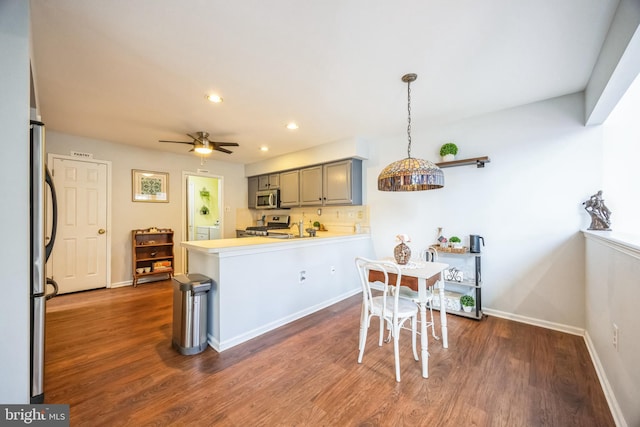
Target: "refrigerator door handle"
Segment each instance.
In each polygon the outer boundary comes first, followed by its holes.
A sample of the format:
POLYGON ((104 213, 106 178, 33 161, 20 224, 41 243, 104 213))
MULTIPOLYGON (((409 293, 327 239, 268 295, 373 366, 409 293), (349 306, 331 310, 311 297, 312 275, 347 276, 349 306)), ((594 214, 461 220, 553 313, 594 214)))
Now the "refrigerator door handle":
POLYGON ((52 293, 49 293, 45 295, 45 300, 48 300, 58 295, 59 287, 58 289, 58 284, 51 278, 46 278, 46 284, 49 285, 53 286, 54 290, 52 293))
MULTIPOLYGON (((50 238, 48 242, 45 246, 45 262, 49 259, 55 242, 57 227, 57 200, 55 188, 52 177, 47 167, 45 165, 45 181, 48 185, 50 189, 51 193, 52 209, 52 227, 51 234, 50 238)), ((57 290, 57 284, 56 287, 57 290)))
POLYGON ((44 403, 44 350, 45 306, 45 298, 41 296, 32 298, 32 311, 33 309, 32 328, 31 359, 31 398, 30 402, 33 404, 40 404, 44 403))

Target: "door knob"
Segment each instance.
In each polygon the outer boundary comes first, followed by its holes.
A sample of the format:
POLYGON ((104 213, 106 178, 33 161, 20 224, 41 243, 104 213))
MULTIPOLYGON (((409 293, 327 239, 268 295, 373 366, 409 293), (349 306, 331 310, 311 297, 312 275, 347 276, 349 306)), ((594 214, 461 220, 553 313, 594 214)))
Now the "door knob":
POLYGON ((98 230, 98 233, 101 234, 105 234, 106 232, 106 230, 101 228, 101 229, 98 230))

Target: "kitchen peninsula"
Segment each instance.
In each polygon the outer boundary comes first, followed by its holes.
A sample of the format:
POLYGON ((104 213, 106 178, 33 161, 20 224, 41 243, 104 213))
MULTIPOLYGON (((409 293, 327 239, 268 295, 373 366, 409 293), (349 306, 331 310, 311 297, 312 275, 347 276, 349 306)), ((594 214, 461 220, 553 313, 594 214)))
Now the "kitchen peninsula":
POLYGON ((318 232, 317 237, 278 239, 266 237, 254 237, 182 242, 182 246, 188 250, 189 272, 203 274, 213 279, 214 283, 208 295, 208 344, 218 351, 222 351, 361 292, 357 271, 354 262, 356 256, 374 257, 370 234, 318 232))

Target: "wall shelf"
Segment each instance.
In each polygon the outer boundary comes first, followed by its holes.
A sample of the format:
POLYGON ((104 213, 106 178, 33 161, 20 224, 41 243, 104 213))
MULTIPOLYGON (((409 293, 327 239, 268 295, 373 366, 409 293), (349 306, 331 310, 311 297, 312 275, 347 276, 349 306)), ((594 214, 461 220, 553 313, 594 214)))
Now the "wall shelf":
POLYGON ((470 165, 475 165, 479 168, 483 168, 485 164, 491 161, 488 156, 482 156, 484 157, 479 157, 464 159, 445 162, 436 163, 437 166, 441 168, 445 168, 470 165))

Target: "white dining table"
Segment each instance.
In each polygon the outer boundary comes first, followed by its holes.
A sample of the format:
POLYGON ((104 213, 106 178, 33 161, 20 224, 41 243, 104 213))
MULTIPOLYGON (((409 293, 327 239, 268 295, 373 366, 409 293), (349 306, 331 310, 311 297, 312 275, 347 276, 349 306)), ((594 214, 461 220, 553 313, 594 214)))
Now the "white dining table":
MULTIPOLYGON (((417 298, 416 302, 419 307, 421 322, 420 321, 422 377, 428 378, 428 350, 427 317, 426 313, 427 307, 429 288, 434 286, 438 288, 440 301, 440 312, 442 343, 444 348, 448 348, 448 341, 445 294, 444 283, 442 279, 442 271, 448 268, 448 264, 437 262, 415 261, 417 262, 410 262, 405 265, 397 264, 401 272, 401 286, 406 286, 417 292, 417 298)), ((369 281, 380 280, 382 276, 377 276, 376 271, 371 271, 369 277, 369 281)), ((384 258, 385 261, 396 262, 391 258, 384 258)), ((395 276, 393 279, 390 274, 390 281, 395 281, 395 276)))

